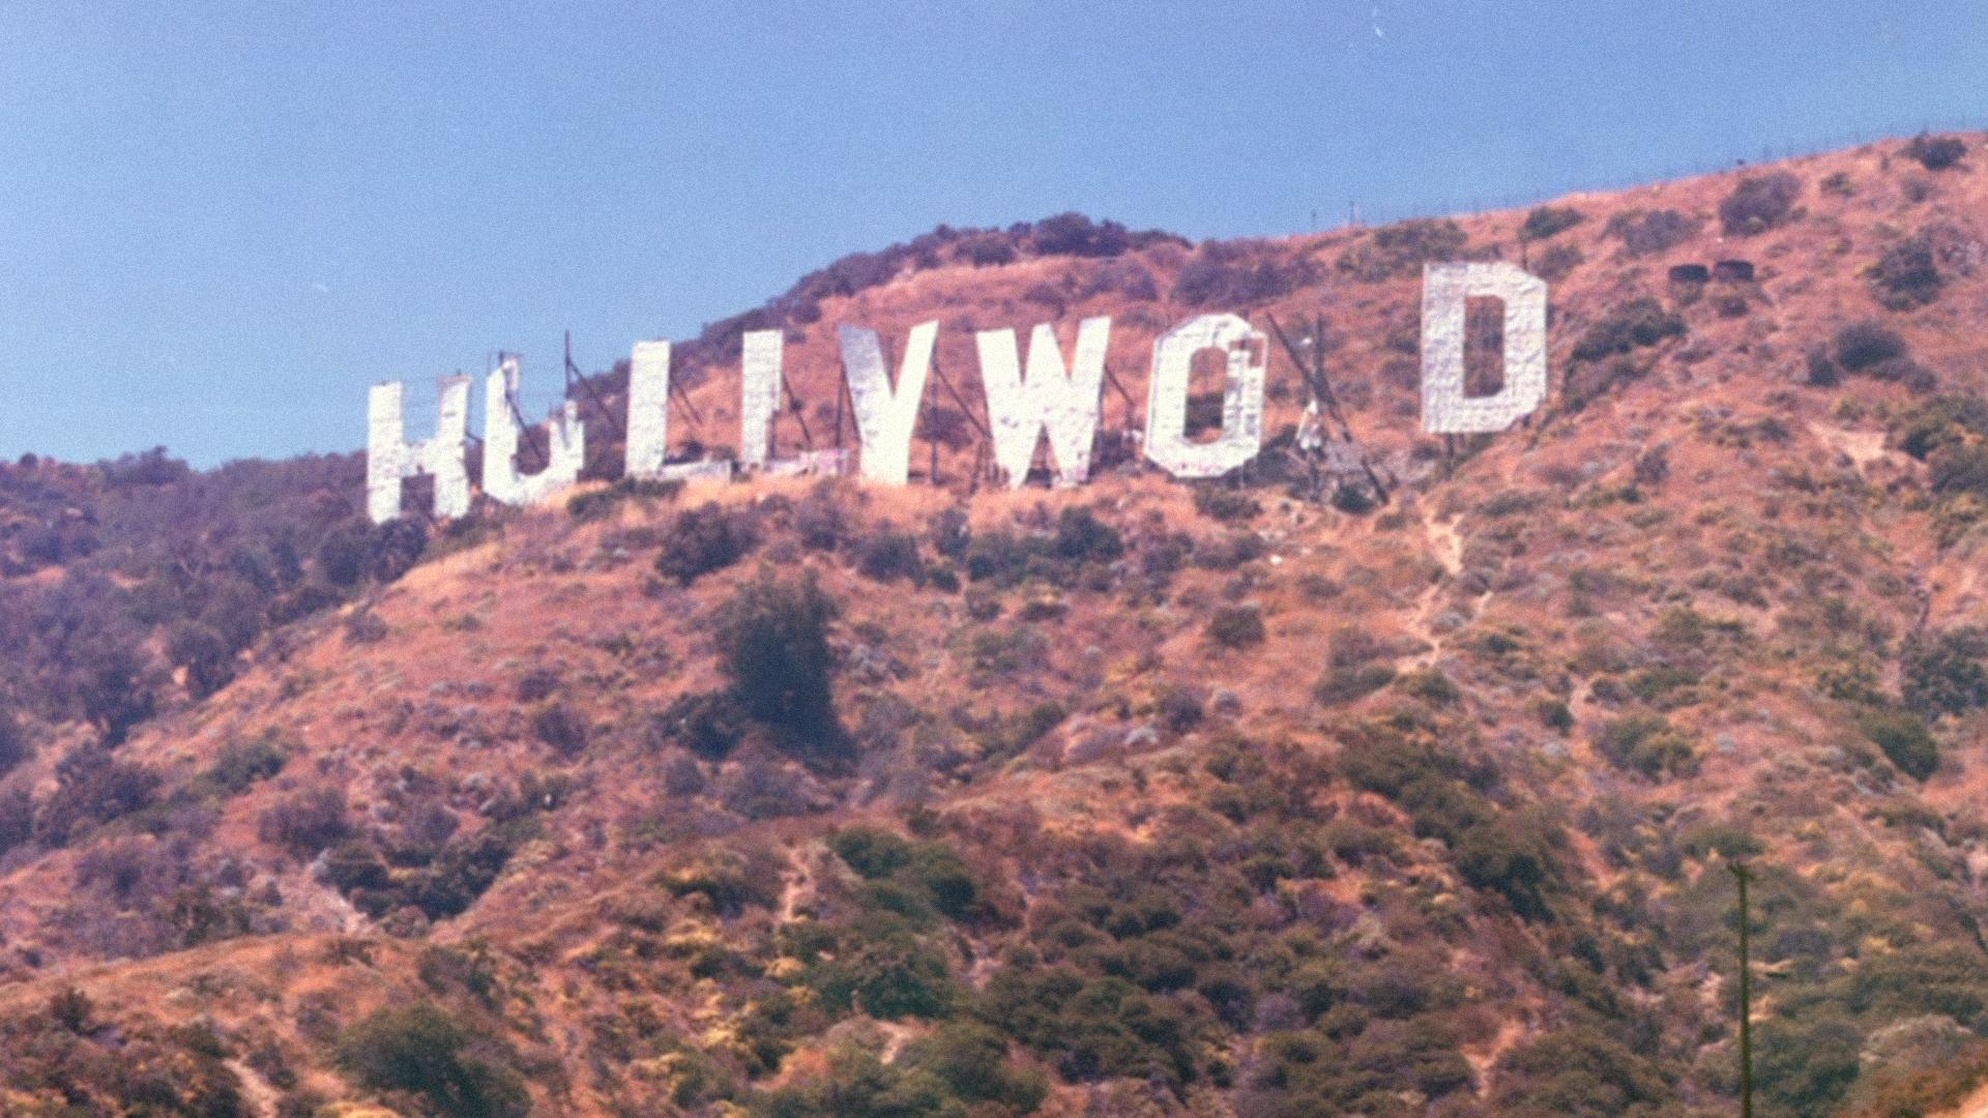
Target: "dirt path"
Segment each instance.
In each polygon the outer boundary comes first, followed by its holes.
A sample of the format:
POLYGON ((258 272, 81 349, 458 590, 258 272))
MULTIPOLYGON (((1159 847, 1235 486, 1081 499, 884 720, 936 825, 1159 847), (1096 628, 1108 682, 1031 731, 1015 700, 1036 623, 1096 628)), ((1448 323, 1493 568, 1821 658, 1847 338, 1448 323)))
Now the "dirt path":
POLYGON ((260 1118, 275 1118, 279 1101, 278 1092, 259 1074, 238 1060, 227 1060, 225 1066, 235 1074, 240 1083, 244 1100, 250 1113, 260 1118))
POLYGON ((1811 421, 1809 427, 1811 432, 1832 448, 1846 455, 1860 471, 1864 470, 1869 464, 1887 457, 1884 432, 1862 432, 1852 431, 1811 421))
MULTIPOLYGON (((1453 521, 1439 522, 1432 510, 1424 513, 1423 526, 1429 550, 1445 572, 1445 578, 1432 583, 1421 592, 1405 626, 1415 638, 1428 647, 1428 651, 1404 662, 1405 670, 1422 670, 1433 666, 1441 653, 1445 638, 1434 631, 1433 622, 1448 582, 1461 572, 1464 542, 1453 521)), ((1481 616, 1493 595, 1487 591, 1472 605, 1472 617, 1481 616)))

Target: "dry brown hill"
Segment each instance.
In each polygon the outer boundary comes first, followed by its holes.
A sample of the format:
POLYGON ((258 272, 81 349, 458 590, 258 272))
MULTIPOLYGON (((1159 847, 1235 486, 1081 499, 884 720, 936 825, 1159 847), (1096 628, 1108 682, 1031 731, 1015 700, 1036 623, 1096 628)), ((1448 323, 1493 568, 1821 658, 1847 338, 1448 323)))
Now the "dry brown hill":
POLYGON ((1887 1112, 1960 1100, 1988 1065, 1983 726, 1987 726, 1988 354, 1988 178, 1971 135, 1956 162, 1938 142, 1891 143, 1516 212, 1200 247, 1084 225, 939 235, 820 276, 690 349, 699 421, 677 432, 716 445, 736 429, 735 330, 780 324, 816 446, 832 440, 836 323, 903 331, 938 317, 949 410, 979 399, 971 330, 1113 314, 1111 426, 1135 426, 1151 338, 1202 309, 1315 324, 1352 428, 1391 486, 1311 498, 1280 463, 1304 393, 1284 355, 1272 358, 1272 448, 1246 478, 1188 487, 1119 461, 1078 492, 976 485, 971 419, 935 417, 940 482, 893 491, 791 478, 671 492, 598 484, 571 507, 479 517, 392 584, 263 638, 247 671, 205 700, 180 702, 105 754, 79 724, 51 729, 0 790, 27 792, 31 830, 0 862, 0 1093, 11 1113, 534 1114, 1699 1114, 1734 1105, 1736 929, 1729 863, 1752 864, 1761 1113, 1887 1112), (1519 259, 1552 281, 1552 401, 1526 428, 1445 448, 1416 430, 1420 265, 1456 257, 1519 259), (1747 262, 1700 281, 1678 265, 1747 262))

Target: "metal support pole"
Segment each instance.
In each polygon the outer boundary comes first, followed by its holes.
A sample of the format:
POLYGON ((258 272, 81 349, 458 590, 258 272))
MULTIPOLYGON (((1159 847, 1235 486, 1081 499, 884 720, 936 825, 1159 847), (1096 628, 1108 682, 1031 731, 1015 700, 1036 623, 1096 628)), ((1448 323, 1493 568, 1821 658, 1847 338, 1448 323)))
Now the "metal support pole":
POLYGON ((1741 965, 1740 976, 1741 1114, 1741 1118, 1752 1118, 1752 1097, 1753 1093, 1751 1037, 1750 948, 1749 940, 1750 908, 1748 901, 1749 872, 1743 865, 1734 865, 1732 869, 1738 883, 1740 903, 1740 925, 1739 930, 1741 965))

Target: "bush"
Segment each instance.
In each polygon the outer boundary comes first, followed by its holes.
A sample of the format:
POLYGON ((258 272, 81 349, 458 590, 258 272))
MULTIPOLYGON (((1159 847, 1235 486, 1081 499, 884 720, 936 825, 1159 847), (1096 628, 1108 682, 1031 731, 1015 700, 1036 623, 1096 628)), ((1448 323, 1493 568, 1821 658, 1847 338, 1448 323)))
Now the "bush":
POLYGON ((1039 255, 1049 256, 1059 255, 1092 258, 1121 256, 1131 246, 1131 236, 1123 225, 1113 221, 1095 222, 1083 213, 1067 212, 1042 219, 1034 223, 1031 248, 1039 255))
POLYGON ((217 691, 233 679, 235 674, 235 651, 223 636, 212 627, 190 619, 179 619, 168 628, 166 639, 166 653, 170 662, 185 669, 188 692, 195 699, 203 699, 217 691))
POLYGON ((1908 348, 1903 338, 1896 332, 1876 323, 1867 321, 1848 324, 1837 331, 1832 341, 1836 364, 1850 372, 1863 372, 1888 361, 1907 356, 1908 348))
POLYGON ((27 789, 17 788, 0 794, 0 853, 4 853, 31 840, 34 834, 35 810, 31 795, 27 789))
POLYGON ((803 498, 793 506, 790 522, 804 547, 820 551, 833 551, 845 543, 853 524, 853 518, 847 507, 845 483, 835 478, 823 478, 816 483, 803 498))
POLYGON ((655 718, 652 731, 658 744, 674 743, 708 759, 722 759, 737 747, 746 734, 749 718, 736 697, 728 691, 687 693, 679 696, 655 718))
POLYGON ((1988 446, 1979 442, 1946 446, 1933 453, 1929 460, 1929 480, 1935 493, 1945 496, 1970 493, 1988 497, 1988 446))
POLYGON ((1002 588, 1012 587, 1032 578, 1067 590, 1081 585, 1096 589, 1109 588, 1110 564, 1124 554, 1124 542, 1118 531, 1085 506, 1062 509, 1053 534, 1035 533, 1020 537, 1003 531, 987 532, 968 538, 964 559, 968 577, 976 582, 989 582, 1002 588))
POLYGON ((1865 273, 1874 297, 1882 306, 1894 311, 1907 311, 1930 304, 1936 300, 1944 283, 1931 239, 1922 233, 1904 239, 1887 249, 1865 273))
POLYGON ((873 880, 886 878, 912 863, 913 844, 894 833, 871 827, 853 826, 838 831, 829 836, 827 844, 832 851, 862 877, 873 880))
POLYGON ((61 847, 89 826, 111 822, 144 809, 151 804, 161 779, 154 773, 138 765, 114 759, 106 748, 82 747, 65 756, 57 766, 58 788, 39 809, 34 824, 34 838, 44 846, 61 847))
POLYGON ((1911 139, 1901 151, 1904 156, 1917 161, 1929 171, 1938 171, 1954 167, 1965 154, 1967 149, 1964 141, 1957 136, 1947 135, 1934 136, 1923 133, 1911 139))
POLYGON ((1010 967, 998 971, 987 985, 981 1011, 988 1020, 1051 1059, 1065 1079, 1091 1081, 1122 1076, 1144 1079, 1177 1091, 1197 1074, 1187 1020, 1175 1000, 1154 995, 1121 977, 1088 977, 1068 967, 1010 967))
POLYGON ((922 586, 925 580, 925 570, 917 537, 909 532, 899 531, 891 521, 883 520, 874 531, 857 543, 855 549, 857 570, 864 576, 878 582, 889 582, 902 578, 922 586))
POLYGON ((344 1030, 337 1040, 336 1061, 359 1085, 372 1090, 409 1092, 426 1100, 438 1113, 455 1118, 527 1118, 532 1104, 523 1077, 507 1065, 484 1054, 491 1042, 473 1035, 446 1011, 428 1002, 404 1006, 387 1006, 344 1030))
POLYGON ((958 1021, 945 1023, 927 1037, 909 1044, 902 1057, 910 1068, 930 1071, 944 1081, 956 1097, 969 1103, 991 1103, 1003 1105, 1013 1114, 1031 1114, 1047 1096, 1047 1084, 1039 1072, 1012 1070, 1006 1063, 1008 1041, 1003 1035, 979 1023, 958 1021))
POLYGON ((1188 306, 1212 306, 1239 308, 1274 300, 1290 293, 1314 278, 1310 266, 1302 261, 1287 263, 1277 257, 1277 249, 1259 242, 1211 242, 1205 243, 1178 273, 1172 296, 1188 306))
POLYGON ((1841 380, 1841 369, 1829 356, 1827 352, 1819 347, 1808 351, 1805 357, 1805 362, 1803 383, 1812 387, 1827 388, 1836 386, 1841 380))
POLYGON ((553 702, 540 707, 533 715, 532 726, 535 737, 564 757, 573 757, 585 750, 589 735, 589 727, 584 715, 563 702, 553 702))
POLYGON ((1218 521, 1230 523, 1251 519, 1260 514, 1262 510, 1261 505, 1249 493, 1211 484, 1193 486, 1193 502, 1197 513, 1218 521))
POLYGON ((1657 1065, 1589 1025, 1574 1025, 1551 1032, 1507 1052, 1498 1062, 1493 1112, 1507 1118, 1616 1118, 1621 1115, 1667 1113, 1674 1100, 1657 1065))
POLYGON ((1425 668, 1402 675, 1395 680, 1396 687, 1404 693, 1437 706, 1446 706, 1461 700, 1462 692, 1444 673, 1434 668, 1425 668))
POLYGON ((812 985, 829 1005, 842 1009, 854 1009, 880 1019, 896 1019, 909 1016, 931 1018, 949 1016, 961 994, 950 974, 949 958, 943 949, 914 935, 899 922, 880 921, 844 945, 833 960, 816 966, 812 985))
POLYGON ((839 614, 839 606, 821 590, 811 569, 797 582, 781 582, 766 568, 755 581, 743 585, 718 611, 713 626, 721 667, 729 682, 731 694, 745 715, 782 733, 785 744, 813 751, 839 752, 846 743, 833 706, 834 657, 828 643, 828 629, 839 614))
POLYGON ((1222 607, 1213 614, 1207 626, 1208 636, 1219 645, 1233 650, 1263 643, 1267 636, 1260 609, 1252 605, 1222 607))
POLYGON ((578 521, 587 522, 605 519, 630 499, 673 501, 685 484, 679 479, 665 479, 623 477, 604 487, 575 494, 567 502, 568 513, 578 521))
POLYGON ((0 775, 9 772, 28 759, 32 754, 24 732, 13 714, 4 708, 0 708, 0 775))
POLYGON ((1928 635, 1921 633, 1908 638, 1903 649, 1901 690, 1906 707, 1928 718, 1944 714, 1958 714, 1977 707, 1988 706, 1988 630, 1964 627, 1928 635))
POLYGON ((1613 765, 1655 779, 1665 775, 1688 775, 1697 769, 1697 757, 1689 742, 1660 715, 1630 715, 1606 722, 1596 732, 1595 745, 1613 765))
POLYGON ((682 511, 673 519, 655 564, 657 572, 687 586, 700 577, 735 564, 757 545, 759 536, 756 516, 749 510, 732 510, 710 501, 699 507, 682 511))
POLYGON ((1419 274, 1423 264, 1455 259, 1468 244, 1468 234, 1450 219, 1414 219, 1376 229, 1367 239, 1355 245, 1339 258, 1336 266, 1339 271, 1363 282, 1375 282, 1419 274))
POLYGON ((1786 222, 1791 214, 1794 202, 1800 192, 1800 181, 1789 172, 1776 172, 1771 174, 1745 177, 1719 205, 1719 214, 1723 231, 1730 236, 1749 236, 1764 232, 1786 222))
POLYGON ((287 763, 288 753, 276 740, 266 736, 246 741, 233 742, 224 747, 213 765, 204 775, 205 782, 225 796, 240 795, 257 782, 278 775, 287 763))
POLYGON ((323 850, 349 837, 352 833, 345 795, 342 789, 325 787, 300 792, 266 810, 258 820, 258 837, 264 841, 281 846, 301 860, 308 860, 323 850))
POLYGON ((1604 234, 1618 236, 1631 256, 1640 256, 1664 252, 1694 237, 1698 233, 1699 223, 1683 214, 1673 210, 1635 211, 1614 215, 1605 228, 1604 234))
POLYGON ((1538 241, 1548 239, 1581 223, 1586 217, 1579 210, 1569 207, 1541 206, 1530 211, 1519 232, 1520 239, 1528 241, 1538 241))
POLYGON ((1333 635, 1327 661, 1327 672, 1314 687, 1314 698, 1323 705, 1339 705, 1351 702, 1381 689, 1393 681, 1397 673, 1392 663, 1387 660, 1388 651, 1369 635, 1357 629, 1346 628, 1333 635))
POLYGON ((1529 263, 1531 272, 1550 283, 1557 283, 1564 279, 1577 267, 1586 261, 1585 254, 1572 243, 1559 243, 1548 248, 1529 263))
POLYGON ((1923 462, 1937 451, 1954 446, 1965 445, 1979 438, 1988 438, 1988 399, 1970 393, 1939 396, 1919 403, 1895 416, 1889 430, 1890 441, 1900 450, 1923 462))
POLYGON ((1639 347, 1653 346, 1668 338, 1684 336, 1687 329, 1682 317, 1666 311, 1658 300, 1645 295, 1614 306, 1583 333, 1572 351, 1572 357, 1579 361, 1594 361, 1617 354, 1626 354, 1639 347))
POLYGON ((1917 780, 1926 780, 1938 768, 1940 761, 1938 746, 1922 720, 1908 711, 1873 709, 1858 715, 1858 726, 1865 736, 1877 745, 1900 771, 1917 780))

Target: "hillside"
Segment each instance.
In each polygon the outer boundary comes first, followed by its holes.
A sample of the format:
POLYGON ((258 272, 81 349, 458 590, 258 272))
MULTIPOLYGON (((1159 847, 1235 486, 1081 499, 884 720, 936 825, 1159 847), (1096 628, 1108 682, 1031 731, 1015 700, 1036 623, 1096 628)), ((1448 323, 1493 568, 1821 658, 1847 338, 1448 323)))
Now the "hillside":
MULTIPOLYGON (((837 326, 941 322, 937 367, 908 489, 794 478, 686 488, 593 480, 568 505, 478 514, 443 531, 358 526, 360 469, 349 459, 178 470, 161 455, 90 467, 26 461, 0 470, 0 616, 16 740, 0 790, 0 1094, 7 1114, 368 1115, 1688 1115, 1732 1112, 1737 1091, 1735 862, 1754 873, 1755 1041, 1761 1115, 1922 1113, 1960 1104, 1988 1073, 1988 754, 1988 341, 1988 159, 1977 136, 1889 143, 1519 211, 1202 246, 1065 217, 1003 231, 947 231, 835 265, 681 349, 697 419, 672 421, 687 453, 736 437, 738 331, 787 329, 787 375, 809 421, 781 420, 782 450, 833 442, 837 326), (1266 454, 1240 477, 1184 486, 1111 452, 1081 490, 990 488, 977 468, 973 330, 1113 315, 1106 427, 1136 430, 1151 339, 1201 310, 1234 310, 1324 349, 1335 392, 1384 492, 1351 472, 1314 491, 1288 449, 1306 394, 1284 352, 1272 354, 1266 454), (1420 266, 1458 258, 1519 260, 1552 282, 1552 398, 1523 429, 1446 444, 1417 431, 1420 266)), ((596 473, 620 458, 600 423, 587 434, 596 473)), ((613 415, 626 370, 594 384, 613 415)))

